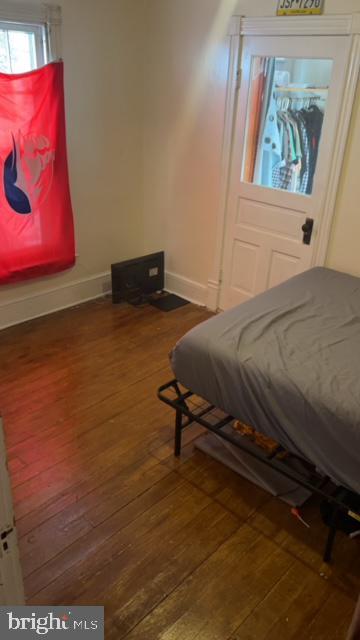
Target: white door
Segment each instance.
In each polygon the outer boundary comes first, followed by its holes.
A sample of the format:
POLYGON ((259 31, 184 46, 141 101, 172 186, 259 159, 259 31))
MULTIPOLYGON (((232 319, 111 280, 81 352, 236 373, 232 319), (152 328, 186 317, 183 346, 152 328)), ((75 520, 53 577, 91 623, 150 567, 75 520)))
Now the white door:
POLYGON ((0 605, 20 605, 24 604, 24 594, 22 574, 20 564, 12 501, 10 485, 8 473, 6 452, 1 417, 0 419, 0 605))
POLYGON ((341 109, 350 51, 351 38, 347 36, 278 36, 252 36, 243 38, 241 69, 241 83, 237 102, 225 233, 220 308, 225 310, 309 268, 314 264, 314 253, 321 229, 321 221, 328 182, 337 123, 341 109))

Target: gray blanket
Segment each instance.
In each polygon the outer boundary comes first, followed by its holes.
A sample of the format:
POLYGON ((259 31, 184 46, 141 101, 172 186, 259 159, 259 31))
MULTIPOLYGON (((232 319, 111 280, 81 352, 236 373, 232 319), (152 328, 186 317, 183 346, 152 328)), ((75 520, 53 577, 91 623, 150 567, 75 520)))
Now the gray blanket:
POLYGON ((189 389, 218 407, 270 436, 289 450, 307 459, 338 483, 360 492, 360 279, 325 268, 314 268, 228 311, 222 313, 194 328, 179 341, 171 355, 172 366, 177 379, 189 389))

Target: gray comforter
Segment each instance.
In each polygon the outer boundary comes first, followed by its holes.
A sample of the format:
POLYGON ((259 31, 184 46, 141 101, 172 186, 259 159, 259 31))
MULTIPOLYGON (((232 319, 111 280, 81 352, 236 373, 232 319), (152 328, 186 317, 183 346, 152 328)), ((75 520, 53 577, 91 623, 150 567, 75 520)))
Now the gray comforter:
POLYGON ((172 366, 177 379, 186 387, 218 407, 272 437, 289 450, 300 455, 313 463, 336 482, 360 493, 360 279, 325 268, 315 268, 291 279, 241 305, 220 314, 194 328, 179 341, 171 355, 172 366))

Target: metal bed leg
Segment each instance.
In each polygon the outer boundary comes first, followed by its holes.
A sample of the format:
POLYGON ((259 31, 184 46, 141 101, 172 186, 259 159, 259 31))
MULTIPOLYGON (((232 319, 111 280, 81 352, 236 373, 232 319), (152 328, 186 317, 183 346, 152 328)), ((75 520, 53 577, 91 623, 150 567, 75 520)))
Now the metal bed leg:
POLYGON ((331 562, 332 558, 332 552, 335 539, 337 530, 336 526, 332 526, 329 531, 325 549, 324 556, 324 562, 329 563, 331 562))
MULTIPOLYGON (((360 507, 352 507, 351 492, 343 487, 341 492, 327 493, 323 485, 330 480, 326 477, 320 477, 313 467, 314 478, 308 474, 303 474, 283 464, 280 458, 278 459, 276 454, 270 457, 250 449, 229 433, 221 430, 235 418, 229 414, 215 423, 206 419, 206 415, 214 408, 211 404, 196 414, 186 403, 195 394, 189 390, 182 391, 175 379, 159 387, 157 394, 159 399, 167 405, 176 410, 174 452, 176 457, 180 457, 182 442, 182 432, 185 427, 195 423, 228 442, 260 462, 311 492, 319 496, 334 507, 330 519, 325 513, 324 518, 327 524, 328 534, 323 559, 327 563, 331 562, 336 535, 341 528, 338 516, 343 512, 360 521, 360 507)), ((359 493, 356 498, 360 498, 359 493)), ((296 455, 295 459, 300 458, 296 455)))
POLYGON ((337 531, 337 527, 338 515, 341 508, 335 508, 330 521, 328 537, 327 538, 325 550, 324 555, 324 562, 330 563, 332 559, 332 553, 336 535, 337 531))
POLYGON ((179 457, 181 453, 182 430, 182 413, 181 409, 176 409, 175 428, 175 440, 174 453, 176 457, 179 457))

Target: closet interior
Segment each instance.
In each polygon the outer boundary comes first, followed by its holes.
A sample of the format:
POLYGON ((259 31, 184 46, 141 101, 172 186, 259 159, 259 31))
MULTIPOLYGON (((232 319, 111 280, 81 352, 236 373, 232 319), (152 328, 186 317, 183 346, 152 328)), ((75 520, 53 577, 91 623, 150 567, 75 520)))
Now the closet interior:
POLYGON ((243 180, 265 187, 275 188, 308 195, 312 193, 315 172, 332 71, 333 62, 329 59, 306 59, 254 56, 251 65, 250 83, 246 137, 246 151, 244 155, 243 180))

